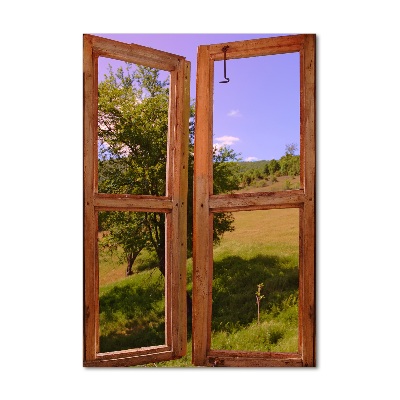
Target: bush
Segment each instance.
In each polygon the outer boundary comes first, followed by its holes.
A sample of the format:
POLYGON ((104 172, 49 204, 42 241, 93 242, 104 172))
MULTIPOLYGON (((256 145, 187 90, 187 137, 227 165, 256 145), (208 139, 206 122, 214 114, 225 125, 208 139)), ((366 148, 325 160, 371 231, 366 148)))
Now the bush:
POLYGON ((292 189, 292 186, 290 180, 286 180, 284 186, 284 190, 288 190, 292 189))
POLYGON ((279 326, 271 326, 268 331, 269 341, 270 344, 275 344, 281 339, 284 337, 284 330, 279 326))

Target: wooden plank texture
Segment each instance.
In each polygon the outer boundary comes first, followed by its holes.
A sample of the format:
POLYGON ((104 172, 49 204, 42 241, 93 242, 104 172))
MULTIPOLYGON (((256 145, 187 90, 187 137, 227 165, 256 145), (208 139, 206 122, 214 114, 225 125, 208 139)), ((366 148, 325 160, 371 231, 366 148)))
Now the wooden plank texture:
POLYGON ((288 358, 293 359, 301 359, 301 354, 297 353, 290 352, 273 352, 251 351, 229 350, 215 350, 213 349, 208 352, 208 356, 217 358, 230 357, 243 357, 245 356, 253 358, 260 358, 283 359, 288 358))
POLYGON ((129 211, 129 210, 149 212, 170 212, 173 208, 171 199, 167 197, 148 196, 142 195, 138 196, 132 195, 102 194, 96 194, 93 201, 97 211, 103 210, 112 211, 120 210, 121 211, 129 211))
POLYGON ((158 50, 135 44, 129 44, 95 36, 85 35, 91 37, 93 42, 93 50, 97 55, 142 65, 167 71, 171 71, 175 70, 180 61, 184 61, 184 57, 158 50))
POLYGON ((102 353, 97 353, 96 356, 99 360, 115 359, 124 357, 128 357, 144 355, 150 353, 154 354, 163 352, 167 352, 172 350, 170 346, 166 345, 160 345, 158 346, 151 346, 125 350, 108 352, 102 353))
POLYGON ((171 360, 173 358, 173 354, 172 350, 152 353, 150 349, 146 354, 136 355, 131 356, 123 355, 120 357, 108 359, 98 359, 91 361, 84 362, 84 367, 128 367, 132 366, 171 360))
POLYGON ((302 357, 299 353, 265 352, 236 351, 218 350, 210 350, 207 357, 208 365, 215 367, 303 367, 302 357))
POLYGON ((174 348, 174 356, 179 357, 185 355, 187 350, 187 295, 186 291, 187 277, 186 271, 187 255, 187 221, 188 199, 188 163, 189 141, 190 96, 190 62, 185 61, 183 65, 181 81, 182 81, 181 93, 182 101, 179 105, 178 115, 181 115, 177 134, 180 136, 180 158, 178 168, 179 172, 178 199, 178 211, 179 217, 177 235, 178 267, 177 276, 178 287, 177 310, 178 324, 179 328, 177 342, 174 348))
POLYGON ((210 272, 209 268, 212 261, 212 217, 209 211, 209 196, 212 192, 212 90, 213 70, 209 58, 209 46, 200 46, 198 50, 196 92, 196 121, 195 144, 194 185, 194 193, 193 268, 193 304, 192 327, 192 360, 195 365, 206 365, 207 343, 209 339, 209 331, 208 327, 210 294, 209 287, 210 272))
POLYGON ((170 127, 170 159, 168 176, 172 178, 167 189, 171 191, 172 201, 171 230, 168 238, 173 246, 169 258, 170 263, 171 295, 171 330, 174 356, 183 356, 186 352, 187 323, 186 302, 186 264, 187 198, 187 164, 184 160, 188 153, 188 115, 184 115, 187 108, 185 102, 190 99, 184 94, 188 84, 187 63, 181 62, 174 73, 175 77, 174 81, 176 86, 173 90, 176 94, 175 108, 171 110, 170 127))
POLYGON ((304 366, 315 366, 315 183, 316 179, 315 174, 316 163, 315 154, 315 70, 315 35, 306 35, 304 49, 301 53, 301 66, 303 85, 304 114, 303 118, 304 140, 305 198, 303 217, 304 230, 303 241, 304 274, 303 277, 303 307, 302 324, 303 358, 304 366))
POLYGON ((94 153, 94 148, 96 144, 97 120, 97 99, 96 95, 97 89, 96 61, 93 56, 92 47, 92 39, 88 37, 84 37, 83 62, 84 105, 83 116, 84 122, 84 141, 83 145, 84 155, 84 294, 84 360, 95 360, 97 342, 96 317, 96 277, 95 273, 96 257, 96 250, 97 244, 96 240, 97 226, 93 202, 93 196, 95 188, 94 153))
POLYGON ((226 56, 227 59, 248 58, 246 57, 262 56, 287 53, 296 52, 302 49, 304 39, 304 35, 292 35, 290 36, 283 36, 271 38, 264 38, 252 40, 214 44, 209 46, 211 59, 215 61, 219 61, 224 59, 224 52, 222 51, 222 47, 229 46, 226 56))
POLYGON ((208 365, 214 367, 302 367, 303 365, 301 358, 292 358, 294 359, 286 358, 282 359, 266 358, 251 358, 251 356, 241 356, 237 357, 228 357, 220 358, 208 357, 208 365))
POLYGON ((301 190, 293 190, 289 191, 279 192, 249 193, 218 195, 211 196, 209 202, 211 212, 230 212, 244 210, 252 210, 278 208, 284 208, 297 207, 304 203, 304 192, 301 190))

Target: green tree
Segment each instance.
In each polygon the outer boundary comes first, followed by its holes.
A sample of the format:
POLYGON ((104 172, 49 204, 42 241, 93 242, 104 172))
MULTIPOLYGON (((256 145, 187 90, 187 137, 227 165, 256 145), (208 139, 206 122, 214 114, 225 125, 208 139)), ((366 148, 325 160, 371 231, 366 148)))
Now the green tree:
POLYGON ((300 174, 300 156, 295 154, 298 148, 296 144, 293 143, 286 145, 285 154, 279 161, 281 175, 287 175, 296 176, 300 174))
POLYGON ((119 261, 127 261, 126 275, 132 275, 133 271, 133 265, 140 252, 145 248, 149 248, 149 241, 147 216, 143 213, 123 212, 100 212, 99 217, 102 222, 102 228, 106 233, 100 244, 104 250, 115 251, 120 247, 124 251, 119 261))
POLYGON ((273 159, 267 163, 265 167, 264 172, 269 175, 272 175, 280 169, 279 163, 277 160, 273 159))
MULTIPOLYGON (((115 74, 110 66, 108 74, 99 85, 98 107, 99 145, 99 192, 163 196, 166 190, 167 139, 169 98, 168 81, 159 81, 159 71, 151 68, 127 64, 125 69, 119 67, 115 74)), ((133 261, 142 249, 151 248, 157 253, 159 270, 164 274, 165 270, 165 218, 163 213, 130 213, 129 217, 113 217, 116 213, 104 212, 98 222, 107 232, 109 242, 122 248, 128 262, 127 273, 132 270, 133 261)), ((228 192, 239 188, 239 182, 236 163, 228 162, 237 160, 237 155, 230 149, 226 147, 214 152, 214 193, 228 192)), ((193 162, 194 124, 193 105, 189 127, 189 165, 188 218, 188 249, 191 256, 192 242, 192 234, 193 162)), ((225 231, 233 230, 233 216, 228 213, 220 213, 214 220, 214 239, 217 243, 225 231)))

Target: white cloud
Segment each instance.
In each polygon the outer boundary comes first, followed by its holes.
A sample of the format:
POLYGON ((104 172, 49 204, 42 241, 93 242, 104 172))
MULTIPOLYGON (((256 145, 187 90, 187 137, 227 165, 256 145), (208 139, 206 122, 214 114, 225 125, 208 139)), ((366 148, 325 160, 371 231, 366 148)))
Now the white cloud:
POLYGON ((238 137, 230 136, 226 136, 226 135, 224 136, 215 138, 215 141, 218 143, 214 144, 220 147, 224 145, 232 145, 236 142, 240 140, 238 137))
POLYGON ((256 157, 249 156, 251 157, 247 157, 244 161, 255 161, 260 160, 256 157))
POLYGON ((215 143, 214 142, 213 147, 216 152, 219 152, 222 146, 223 148, 223 145, 221 144, 215 143))
POLYGON ((228 112, 227 116, 232 117, 241 117, 242 115, 239 110, 232 110, 228 112))

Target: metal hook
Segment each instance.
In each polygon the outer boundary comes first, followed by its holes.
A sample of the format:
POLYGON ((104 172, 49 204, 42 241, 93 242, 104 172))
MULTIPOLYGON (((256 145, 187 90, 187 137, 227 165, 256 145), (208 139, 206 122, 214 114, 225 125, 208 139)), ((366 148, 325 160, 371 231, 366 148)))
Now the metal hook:
POLYGON ((224 78, 225 80, 218 82, 221 83, 227 83, 231 80, 230 79, 226 77, 226 56, 227 48, 228 50, 229 46, 224 46, 222 49, 222 50, 224 53, 224 78))

